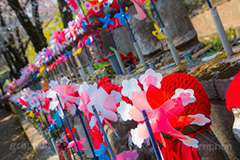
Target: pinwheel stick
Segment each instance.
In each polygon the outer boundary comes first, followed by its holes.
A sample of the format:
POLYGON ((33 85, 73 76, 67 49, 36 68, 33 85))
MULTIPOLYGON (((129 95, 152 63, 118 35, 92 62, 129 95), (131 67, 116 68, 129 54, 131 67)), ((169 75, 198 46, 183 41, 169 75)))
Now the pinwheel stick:
POLYGON ((151 127, 149 121, 146 111, 147 110, 142 110, 142 114, 146 125, 148 130, 148 134, 149 133, 152 144, 157 158, 157 160, 162 160, 162 157, 156 141, 151 127))
POLYGON ((208 6, 209 6, 211 15, 217 30, 219 36, 223 46, 228 58, 231 57, 231 56, 233 53, 231 46, 229 42, 225 31, 222 23, 217 10, 216 7, 212 7, 212 6, 209 0, 207 0, 208 6))
MULTIPOLYGON (((67 132, 66 133, 64 122, 60 116, 60 120, 62 124, 63 129, 67 139, 68 144, 70 141, 68 137, 67 132)), ((73 149, 71 147, 70 149, 73 156, 74 160, 76 160, 75 156, 74 155, 73 149)))
POLYGON ((79 117, 81 122, 86 136, 89 144, 92 152, 95 160, 97 160, 97 158, 94 152, 93 145, 92 144, 89 136, 85 125, 82 117, 79 108, 78 110, 78 106, 79 105, 75 104, 77 111, 79 117))
POLYGON ((107 146, 109 150, 113 160, 116 160, 116 158, 113 151, 107 136, 103 127, 101 121, 99 117, 96 109, 94 105, 92 105, 92 109, 97 120, 103 135, 107 146))
POLYGON ((59 97, 57 93, 56 95, 60 105, 60 107, 64 115, 64 117, 66 121, 68 127, 70 131, 71 135, 73 138, 73 140, 78 151, 78 156, 79 156, 81 160, 83 160, 82 155, 81 157, 81 153, 78 146, 73 133, 72 132, 71 127, 69 123, 68 119, 65 113, 62 105, 59 97))
POLYGON ((83 15, 86 19, 87 24, 89 28, 90 34, 91 34, 97 48, 99 51, 99 46, 98 45, 95 37, 89 24, 88 17, 87 18, 84 12, 82 7, 81 2, 80 0, 77 0, 77 3, 79 7, 80 10, 80 7, 83 13, 83 15))
POLYGON ((147 69, 147 65, 146 65, 144 57, 136 40, 133 33, 129 23, 128 24, 128 20, 127 20, 125 12, 124 13, 122 5, 120 1, 121 0, 117 0, 119 5, 123 12, 124 18, 126 21, 127 25, 132 37, 134 42, 133 44, 140 60, 145 70, 147 69))
MULTIPOLYGON (((55 142, 55 138, 53 134, 52 133, 51 131, 50 133, 52 138, 51 139, 50 143, 53 150, 53 152, 54 150, 56 154, 57 153, 57 149, 55 144, 52 139, 53 138, 55 142)), ((45 118, 47 123, 47 127, 51 126, 50 125, 50 124, 46 115, 42 107, 42 104, 40 100, 39 99, 40 107, 40 108, 45 118)))
MULTIPOLYGON (((121 70, 124 75, 125 71, 124 64, 123 63, 119 53, 114 39, 110 29, 109 25, 107 25, 110 36, 112 41, 114 45, 115 50, 116 49, 115 53, 116 57, 121 69, 121 70)), ((103 9, 101 5, 100 7, 102 12, 104 17, 105 17, 105 14, 103 9)))
POLYGON ((209 7, 210 8, 212 8, 212 5, 210 1, 208 0, 206 0, 209 7))
POLYGON ((152 1, 154 0, 151 0, 151 2, 153 6, 159 20, 163 28, 163 30, 165 34, 168 38, 168 43, 171 53, 176 64, 177 65, 179 65, 181 63, 175 47, 173 43, 172 39, 167 28, 165 26, 156 7, 154 2, 152 1))

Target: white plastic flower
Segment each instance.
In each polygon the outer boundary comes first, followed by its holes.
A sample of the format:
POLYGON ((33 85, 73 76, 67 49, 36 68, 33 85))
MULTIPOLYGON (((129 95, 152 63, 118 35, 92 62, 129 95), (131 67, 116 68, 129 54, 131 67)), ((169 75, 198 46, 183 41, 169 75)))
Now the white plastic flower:
POLYGON ((132 137, 132 142, 140 148, 142 148, 142 144, 144 141, 144 140, 138 137, 138 130, 136 127, 135 129, 131 129, 131 132, 130 130, 132 137))
POLYGON ((54 87, 52 86, 58 85, 58 81, 51 80, 49 84, 48 85, 52 88, 54 87))
POLYGON ((121 96, 121 94, 120 93, 115 91, 116 90, 113 90, 110 95, 111 97, 112 95, 115 99, 116 103, 118 103, 122 101, 121 96))
POLYGON ((171 99, 175 99, 179 97, 181 97, 183 105, 185 106, 189 104, 190 103, 192 103, 196 101, 196 99, 194 95, 194 91, 191 89, 187 89, 185 90, 180 88, 175 90, 175 94, 173 95, 171 99))
POLYGON ((197 148, 198 148, 198 143, 200 142, 196 139, 192 138, 188 136, 184 136, 188 139, 184 140, 182 139, 178 139, 183 142, 186 146, 197 148))
POLYGON ((132 107, 132 105, 126 103, 126 102, 123 101, 119 104, 121 105, 117 108, 117 112, 122 116, 120 117, 124 120, 122 121, 132 120, 132 118, 128 113, 132 107))
POLYGON ((163 76, 162 78, 162 74, 158 73, 156 73, 153 69, 149 69, 144 73, 146 74, 141 75, 139 79, 140 81, 143 85, 144 90, 147 91, 148 88, 150 84, 155 86, 160 89, 161 87, 161 83, 163 76))
POLYGON ((65 76, 61 78, 61 83, 66 82, 64 83, 69 84, 70 80, 65 76))
POLYGON ((191 123, 192 125, 196 125, 203 126, 211 121, 211 120, 205 117, 205 115, 201 114, 197 114, 195 115, 188 115, 188 117, 195 118, 191 123))
POLYGON ((121 92, 123 96, 127 96, 130 100, 131 98, 131 92, 137 91, 141 91, 141 89, 138 85, 138 83, 136 79, 132 78, 133 79, 127 80, 122 81, 122 85, 123 87, 121 92))

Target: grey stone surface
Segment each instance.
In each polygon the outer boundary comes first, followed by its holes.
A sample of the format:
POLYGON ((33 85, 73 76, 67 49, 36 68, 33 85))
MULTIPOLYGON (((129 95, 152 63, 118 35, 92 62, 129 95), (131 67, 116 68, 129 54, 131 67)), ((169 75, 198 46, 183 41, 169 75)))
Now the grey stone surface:
MULTIPOLYGON (((189 48, 190 46, 199 42, 197 38, 197 33, 194 28, 191 22, 185 7, 184 6, 181 0, 167 0, 169 1, 163 0, 157 0, 155 3, 159 13, 165 25, 168 29, 173 40, 175 47, 180 48, 186 47, 189 48)), ((153 11, 154 19, 157 19, 157 15, 156 15, 155 11, 153 11)))
MULTIPOLYGON (((212 106, 211 111, 212 111, 211 116, 212 123, 211 128, 211 129, 216 136, 219 141, 226 152, 230 160, 239 160, 240 158, 240 153, 239 155, 240 148, 240 144, 235 138, 232 131, 232 127, 234 119, 233 114, 233 113, 227 110, 226 107, 225 101, 215 100, 211 100, 213 101, 210 101, 212 106)), ((218 149, 219 147, 215 148, 212 149, 218 149)))
MULTIPOLYGON (((86 150, 83 151, 85 154, 87 158, 94 158, 89 144, 87 138, 86 134, 85 134, 83 126, 78 115, 75 115, 74 118, 74 127, 76 128, 77 132, 77 134, 80 139, 85 138, 85 142, 83 146, 88 150, 86 150)), ((88 127, 88 123, 87 119, 84 119, 84 122, 85 126, 88 127)), ((88 133, 88 134, 91 138, 88 128, 87 129, 88 133)), ((91 143, 93 144, 92 140, 91 143)))
MULTIPOLYGON (((145 56, 160 50, 162 47, 161 43, 160 42, 157 38, 152 35, 152 31, 156 30, 155 29, 152 21, 148 16, 143 20, 139 20, 134 16, 137 14, 136 10, 132 4, 126 12, 126 14, 131 14, 131 16, 129 20, 129 22, 135 36, 136 40, 139 45, 142 52, 145 56)), ((145 10, 144 12, 146 13, 149 12, 145 10)))
POLYGON ((231 80, 229 79, 216 79, 214 80, 216 88, 218 94, 221 99, 221 100, 225 100, 225 98, 227 91, 229 84, 230 86, 231 80))
POLYGON ((127 27, 125 26, 120 26, 122 27, 118 27, 113 30, 112 31, 113 36, 116 43, 117 47, 120 53, 121 52, 122 52, 126 54, 127 53, 135 51, 133 44, 133 40, 127 27))
POLYGON ((211 80, 204 80, 200 81, 200 82, 205 90, 207 94, 209 99, 215 99, 219 98, 218 93, 217 93, 214 80, 210 79, 211 80))

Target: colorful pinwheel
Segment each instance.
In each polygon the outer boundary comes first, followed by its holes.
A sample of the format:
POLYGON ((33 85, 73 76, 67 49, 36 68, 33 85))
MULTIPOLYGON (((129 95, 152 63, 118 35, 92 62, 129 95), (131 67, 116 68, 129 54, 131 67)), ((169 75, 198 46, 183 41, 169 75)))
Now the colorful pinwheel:
POLYGON ((114 23, 110 18, 110 16, 112 15, 108 14, 107 15, 106 14, 104 18, 99 17, 100 20, 103 24, 102 28, 106 28, 108 25, 109 24, 113 25, 114 23))
POLYGON ((154 26, 156 30, 157 31, 152 31, 152 34, 160 40, 163 39, 167 38, 165 39, 169 38, 167 36, 163 34, 162 29, 160 29, 160 27, 156 24, 154 22, 154 26))
POLYGON ((110 157, 106 155, 107 149, 103 143, 100 145, 100 149, 95 149, 94 152, 96 156, 97 156, 99 160, 104 160, 102 159, 106 160, 109 160, 110 157))
POLYGON ((67 148, 75 147, 74 148, 77 153, 79 148, 80 152, 81 150, 85 150, 87 149, 82 146, 84 144, 85 140, 85 138, 83 138, 79 140, 78 141, 75 137, 75 140, 77 144, 77 147, 74 141, 72 141, 68 144, 67 148), (78 145, 78 150, 77 148, 78 145))
POLYGON ((119 23, 124 26, 125 24, 125 20, 128 20, 129 19, 131 15, 129 14, 125 14, 124 16, 124 13, 121 7, 120 9, 120 13, 115 14, 114 17, 114 18, 118 18, 119 19, 119 23))

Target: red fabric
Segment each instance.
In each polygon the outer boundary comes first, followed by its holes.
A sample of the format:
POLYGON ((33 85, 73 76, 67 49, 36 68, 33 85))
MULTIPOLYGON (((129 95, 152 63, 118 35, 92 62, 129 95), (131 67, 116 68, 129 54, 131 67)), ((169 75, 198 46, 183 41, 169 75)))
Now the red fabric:
POLYGON ((229 111, 233 111, 231 109, 235 107, 240 108, 240 72, 238 72, 235 76, 234 78, 230 84, 230 86, 228 88, 226 95, 226 106, 229 111))
MULTIPOLYGON (((97 123, 96 122, 97 126, 97 127, 95 126, 91 129, 89 125, 88 124, 90 132, 90 133, 93 139, 93 144, 96 149, 100 149, 100 147, 101 143, 105 143, 103 141, 103 136, 100 130, 100 128, 98 122, 97 123)), ((112 94, 110 93, 114 90, 117 91, 119 87, 116 85, 111 83, 111 79, 107 77, 105 77, 101 79, 96 83, 98 84, 98 88, 102 87, 108 94, 112 94)), ((90 114, 90 120, 92 116, 95 116, 92 114, 90 114)), ((110 121, 109 123, 111 123, 110 121)), ((104 123, 103 124, 104 126, 104 123)))
MULTIPOLYGON (((174 95, 177 88, 188 89, 193 89, 194 91, 194 96, 196 97, 196 101, 193 103, 189 104, 185 106, 185 110, 179 115, 181 116, 194 115, 200 113, 200 114, 204 114, 206 117, 210 119, 211 109, 211 105, 208 99, 208 97, 204 89, 198 80, 190 75, 183 73, 177 73, 164 77, 162 81, 161 82, 161 89, 164 90, 170 94, 170 97, 174 95)), ((167 147, 163 149, 163 155, 165 160, 198 160, 200 159, 198 154, 197 149, 192 148, 185 145, 180 141, 174 138, 165 138, 166 144, 167 147)), ((211 124, 212 123, 209 123, 205 125, 207 126, 202 128, 199 132, 190 135, 188 136, 193 137, 198 134, 206 130, 206 128, 208 129, 211 124)))
MULTIPOLYGON (((186 89, 193 89, 194 91, 194 96, 196 97, 196 101, 185 106, 185 110, 180 114, 180 116, 183 115, 185 116, 190 115, 194 115, 199 113, 204 115, 208 118, 210 118, 211 110, 211 105, 209 101, 208 96, 206 92, 201 84, 197 79, 192 76, 185 73, 177 73, 164 77, 162 81, 161 82, 161 89, 167 91, 170 95, 171 98, 175 93, 175 90, 179 88, 186 89)), ((210 126, 210 124, 207 125, 210 126)))

